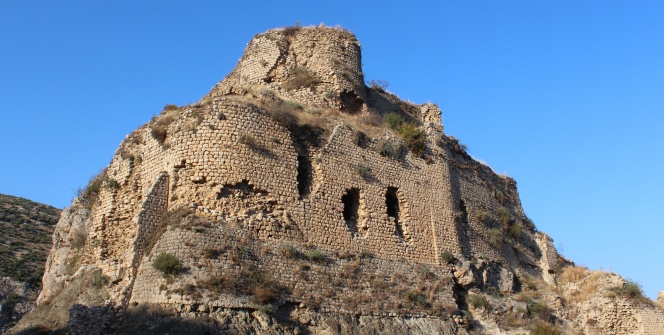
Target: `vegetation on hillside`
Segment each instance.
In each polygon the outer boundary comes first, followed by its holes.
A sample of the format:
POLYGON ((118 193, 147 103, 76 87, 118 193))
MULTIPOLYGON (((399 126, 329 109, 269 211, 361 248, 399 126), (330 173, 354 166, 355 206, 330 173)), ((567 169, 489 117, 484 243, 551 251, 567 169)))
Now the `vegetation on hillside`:
POLYGON ((59 218, 60 210, 51 206, 37 203, 26 199, 0 194, 0 237, 0 276, 9 277, 19 281, 26 282, 36 287, 40 286, 46 259, 52 243, 51 238, 55 225, 59 218))

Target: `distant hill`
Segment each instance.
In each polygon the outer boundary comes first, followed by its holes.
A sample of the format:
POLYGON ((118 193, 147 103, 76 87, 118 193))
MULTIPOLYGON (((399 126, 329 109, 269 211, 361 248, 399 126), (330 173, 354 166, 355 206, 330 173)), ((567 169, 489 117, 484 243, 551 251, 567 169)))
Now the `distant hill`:
POLYGON ((0 333, 11 327, 26 313, 34 309, 37 296, 41 288, 41 279, 43 275, 47 257, 52 245, 52 237, 55 226, 59 219, 61 210, 51 206, 39 203, 23 198, 0 194, 0 333))
POLYGON ((55 225, 58 221, 61 210, 51 206, 39 203, 23 198, 0 194, 0 276, 9 277, 17 281, 25 282, 36 288, 40 287, 44 269, 44 265, 52 244, 51 240, 55 225))

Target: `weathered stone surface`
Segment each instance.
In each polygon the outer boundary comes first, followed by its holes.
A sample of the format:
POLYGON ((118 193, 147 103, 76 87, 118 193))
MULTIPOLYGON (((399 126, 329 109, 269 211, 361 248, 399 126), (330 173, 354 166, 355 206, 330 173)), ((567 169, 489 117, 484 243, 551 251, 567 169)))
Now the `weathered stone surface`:
POLYGON ((37 291, 26 283, 17 281, 11 278, 5 277, 0 277, 0 332, 7 323, 14 323, 19 320, 22 316, 35 308, 35 299, 37 295, 37 291))
POLYGON ((456 278, 458 284, 463 286, 465 288, 469 288, 482 285, 481 283, 474 264, 469 261, 462 261, 455 265, 454 277, 456 278))
POLYGON ((53 244, 51 252, 47 260, 45 273, 42 282, 42 289, 37 300, 38 305, 62 290, 65 283, 78 268, 71 263, 77 258, 75 252, 81 249, 85 243, 87 236, 86 225, 89 219, 89 210, 83 207, 81 203, 75 199, 71 206, 62 211, 61 216, 53 235, 53 244))

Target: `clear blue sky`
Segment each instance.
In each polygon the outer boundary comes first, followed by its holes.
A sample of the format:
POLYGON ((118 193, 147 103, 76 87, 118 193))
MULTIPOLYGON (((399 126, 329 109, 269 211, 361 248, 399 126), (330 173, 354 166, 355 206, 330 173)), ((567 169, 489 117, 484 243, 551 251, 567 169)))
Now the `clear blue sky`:
POLYGON ((252 35, 294 23, 340 25, 354 32, 362 44, 365 78, 388 80, 392 92, 415 103, 435 102, 442 108, 445 131, 467 144, 472 155, 516 179, 526 212, 542 230, 550 234, 563 254, 580 264, 610 270, 641 283, 650 298, 664 288, 664 176, 664 1, 446 1, 442 2, 338 1, 328 4, 316 1, 237 1, 0 1, 0 193, 25 197, 62 208, 69 204, 76 189, 109 163, 113 153, 126 134, 146 122, 166 104, 186 104, 196 101, 232 70, 252 35))

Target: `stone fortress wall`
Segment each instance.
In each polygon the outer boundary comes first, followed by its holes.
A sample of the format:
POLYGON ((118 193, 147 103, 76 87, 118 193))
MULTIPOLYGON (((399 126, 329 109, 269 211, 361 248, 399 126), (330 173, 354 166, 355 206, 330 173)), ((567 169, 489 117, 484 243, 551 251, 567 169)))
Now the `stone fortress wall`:
MULTIPOLYGON (((497 192, 505 195, 504 205, 516 219, 523 216, 514 181, 495 174, 487 167, 437 141, 443 137, 440 110, 434 105, 399 105, 389 94, 374 106, 406 107, 405 113, 427 123, 429 136, 427 161, 404 151, 397 160, 381 156, 376 149, 380 138, 358 145, 355 140, 356 132, 350 125, 338 120, 328 124, 330 130, 316 146, 298 137, 277 122, 264 110, 234 98, 242 84, 261 84, 301 103, 344 109, 344 95, 351 91, 360 100, 377 100, 363 83, 360 65, 359 45, 353 36, 341 29, 300 29, 300 38, 284 37, 283 32, 273 31, 257 36, 249 45, 237 68, 198 104, 174 112, 163 143, 152 137, 151 129, 166 113, 130 135, 117 152, 105 174, 119 184, 114 188, 104 187, 87 223, 88 239, 82 258, 89 264, 104 264, 103 269, 117 284, 119 297, 151 288, 134 285, 137 268, 153 257, 155 252, 143 255, 142 249, 164 211, 186 206, 213 220, 234 222, 248 230, 260 240, 278 246, 285 241, 331 251, 370 252, 380 259, 405 260, 434 267, 441 266, 440 254, 447 250, 462 259, 478 258, 504 264, 517 271, 536 272, 539 253, 531 232, 524 230, 522 242, 525 246, 517 256, 511 248, 498 249, 486 243, 489 226, 478 219, 478 210, 485 210, 493 223, 500 221, 495 214, 501 205, 495 196, 497 192), (287 79, 287 69, 304 65, 323 79, 317 90, 329 89, 331 93, 324 104, 303 95, 308 92, 317 97, 309 88, 288 91, 280 87, 287 79), (371 178, 367 180, 356 171, 360 165, 370 170, 371 178), (250 192, 238 197, 233 191, 245 186, 250 192), (388 207, 399 208, 391 214, 388 207), (251 145, 242 142, 250 137, 251 145), (303 170, 301 164, 312 165, 303 170)), ((400 141, 393 133, 385 130, 382 139, 400 141)), ((164 246, 165 250, 172 250, 175 246, 164 246)))

